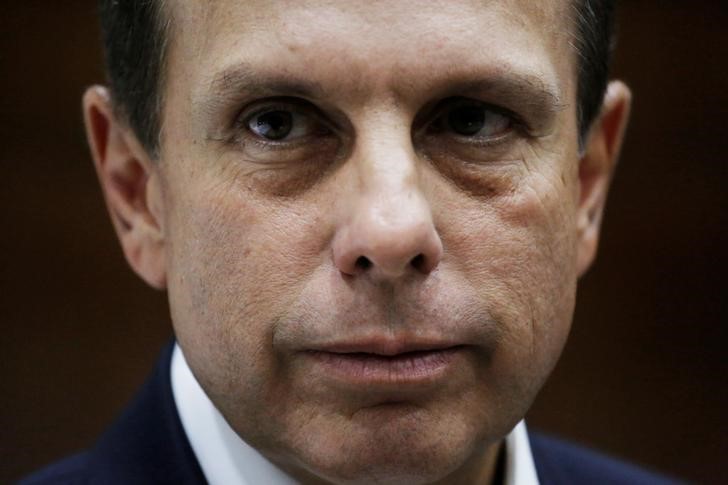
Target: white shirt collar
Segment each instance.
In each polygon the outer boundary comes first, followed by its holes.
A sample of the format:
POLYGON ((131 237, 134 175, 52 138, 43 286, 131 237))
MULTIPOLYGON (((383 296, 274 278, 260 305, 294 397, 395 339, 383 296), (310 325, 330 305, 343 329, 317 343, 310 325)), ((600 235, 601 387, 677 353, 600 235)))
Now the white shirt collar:
POLYGON ((506 466, 504 476, 504 485, 538 485, 539 483, 528 436, 525 421, 521 420, 511 432, 505 437, 506 466))
MULTIPOLYGON (((201 468, 210 485, 254 485, 262 483, 274 485, 291 485, 297 482, 268 460, 255 449, 242 440, 228 424, 204 392, 189 368, 180 348, 177 344, 173 353, 171 364, 171 382, 174 399, 182 425, 201 468)), ((505 439, 506 451, 505 485, 539 485, 525 424, 522 420, 505 439)))

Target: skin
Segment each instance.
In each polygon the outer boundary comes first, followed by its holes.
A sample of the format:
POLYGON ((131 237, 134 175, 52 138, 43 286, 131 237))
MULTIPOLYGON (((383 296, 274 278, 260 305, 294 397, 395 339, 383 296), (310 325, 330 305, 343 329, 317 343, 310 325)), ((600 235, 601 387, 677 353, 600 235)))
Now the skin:
POLYGON ((166 2, 172 19, 159 160, 151 160, 124 121, 115 117, 106 88, 92 86, 84 96, 84 114, 95 163, 114 224, 130 266, 150 285, 167 289, 176 337, 195 376, 238 435, 300 480, 361 483, 488 483, 503 438, 523 416, 555 364, 569 332, 578 277, 589 267, 596 250, 601 212, 629 110, 629 90, 613 81, 583 149, 579 151, 576 121, 576 57, 570 45, 567 1, 408 2, 220 2, 166 2), (462 345, 443 379, 409 385, 387 378, 368 387, 331 377, 308 352, 340 341, 363 340, 383 345, 417 340, 462 345), (251 131, 262 108, 296 113, 297 139, 270 143, 251 131), (446 121, 459 102, 477 106, 491 118, 478 136, 459 136, 446 121))

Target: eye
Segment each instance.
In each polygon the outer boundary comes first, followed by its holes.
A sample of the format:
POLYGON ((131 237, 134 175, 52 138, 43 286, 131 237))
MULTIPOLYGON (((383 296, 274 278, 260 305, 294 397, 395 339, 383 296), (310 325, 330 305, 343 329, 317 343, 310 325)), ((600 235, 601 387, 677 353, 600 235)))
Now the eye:
POLYGON ((279 140, 286 137, 291 133, 293 126, 293 117, 292 113, 284 111, 270 111, 253 117, 248 122, 249 129, 254 133, 264 138, 272 140, 279 140))
POLYGON ((450 132, 462 137, 486 139, 495 138, 506 133, 513 128, 513 119, 492 106, 474 101, 463 100, 447 104, 442 110, 440 115, 435 121, 433 128, 440 132, 450 132))
POLYGON ((292 141, 318 134, 327 133, 326 128, 316 119, 315 115, 300 107, 293 106, 275 106, 260 110, 247 117, 244 122, 245 127, 256 136, 268 141, 281 142, 292 141))

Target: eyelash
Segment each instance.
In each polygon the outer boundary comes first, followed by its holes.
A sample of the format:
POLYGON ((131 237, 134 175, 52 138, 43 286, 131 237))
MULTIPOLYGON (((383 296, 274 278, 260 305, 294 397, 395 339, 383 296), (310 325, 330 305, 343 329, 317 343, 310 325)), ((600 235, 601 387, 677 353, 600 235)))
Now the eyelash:
MULTIPOLYGON (((234 119, 233 134, 233 141, 240 142, 242 137, 248 143, 252 142, 262 147, 270 149, 282 149, 306 143, 306 137, 294 140, 284 140, 280 141, 266 139, 251 132, 248 126, 251 119, 275 111, 288 111, 314 118, 314 122, 320 124, 326 134, 339 132, 334 125, 327 120, 324 114, 314 105, 305 100, 298 98, 287 98, 283 97, 259 101, 254 104, 262 107, 253 109, 243 108, 234 119)), ((491 139, 481 139, 454 134, 452 136, 458 137, 461 142, 476 146, 486 147, 496 145, 500 143, 514 132, 523 136, 532 137, 531 130, 527 123, 516 113, 506 108, 472 98, 460 97, 451 97, 438 102, 434 109, 430 110, 422 129, 416 131, 425 133, 433 129, 436 123, 453 110, 460 106, 476 106, 495 113, 508 119, 509 123, 509 128, 504 134, 491 139)))
POLYGON ((281 148, 289 148, 293 145, 297 145, 306 142, 305 138, 292 141, 281 141, 265 139, 250 132, 248 125, 253 118, 275 111, 287 111, 313 118, 315 123, 319 124, 325 133, 330 133, 335 131, 330 123, 326 122, 324 116, 313 104, 298 98, 288 98, 284 97, 258 101, 252 104, 253 108, 249 105, 239 111, 233 122, 233 132, 232 141, 240 142, 242 137, 246 143, 251 142, 265 148, 274 149, 281 148))
POLYGON ((457 108, 471 106, 481 108, 484 110, 492 112, 507 119, 509 124, 507 131, 501 135, 486 139, 455 134, 451 132, 451 136, 456 137, 462 142, 472 145, 486 147, 496 145, 515 132, 524 136, 530 136, 531 130, 521 117, 512 111, 505 108, 472 98, 460 97, 451 97, 440 101, 433 110, 434 114, 427 117, 428 121, 424 125, 423 131, 433 130, 437 130, 436 123, 441 121, 450 113, 457 108))

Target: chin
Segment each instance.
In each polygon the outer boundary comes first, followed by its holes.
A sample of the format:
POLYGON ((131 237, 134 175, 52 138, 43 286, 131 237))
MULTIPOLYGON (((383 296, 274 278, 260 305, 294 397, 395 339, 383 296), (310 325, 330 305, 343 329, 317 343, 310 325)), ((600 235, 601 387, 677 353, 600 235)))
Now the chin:
POLYGON ((435 419, 420 410, 411 410, 404 406, 393 405, 390 409, 364 410, 350 417, 348 425, 328 426, 326 431, 317 433, 311 430, 297 445, 293 455, 299 457, 294 467, 284 467, 305 483, 319 477, 331 483, 352 484, 424 484, 453 479, 467 468, 473 468, 477 472, 485 458, 487 447, 473 426, 462 420, 447 418, 435 419))

